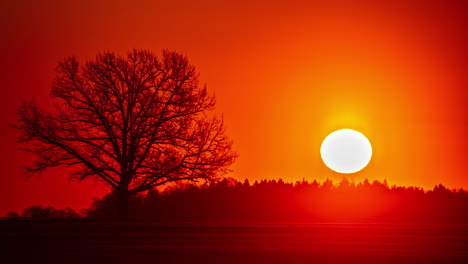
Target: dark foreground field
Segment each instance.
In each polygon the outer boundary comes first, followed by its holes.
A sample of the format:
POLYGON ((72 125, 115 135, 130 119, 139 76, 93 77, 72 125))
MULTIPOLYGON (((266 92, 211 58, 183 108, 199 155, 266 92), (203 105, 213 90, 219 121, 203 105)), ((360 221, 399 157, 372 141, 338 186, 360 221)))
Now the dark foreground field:
POLYGON ((112 222, 87 222, 83 221, 65 222, 34 222, 0 221, 1 263, 175 263, 363 263, 468 263, 468 225, 425 225, 403 224, 347 224, 325 223, 165 223, 139 222, 126 223, 112 222))

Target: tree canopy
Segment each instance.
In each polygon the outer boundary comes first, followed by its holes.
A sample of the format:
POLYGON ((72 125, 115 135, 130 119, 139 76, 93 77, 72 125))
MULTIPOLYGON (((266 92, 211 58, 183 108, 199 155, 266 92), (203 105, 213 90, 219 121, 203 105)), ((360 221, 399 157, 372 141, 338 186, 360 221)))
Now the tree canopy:
POLYGON ((81 180, 91 177, 100 179, 116 190, 122 198, 122 210, 124 210, 128 196, 170 182, 184 180, 194 181, 201 180, 215 180, 228 171, 228 166, 233 163, 236 156, 232 149, 232 143, 226 136, 222 118, 211 113, 215 106, 215 98, 207 93, 207 87, 199 84, 198 73, 185 56, 175 52, 163 51, 161 59, 146 50, 133 50, 123 57, 111 52, 105 52, 97 55, 95 59, 81 65, 75 57, 66 58, 58 64, 56 77, 52 86, 52 96, 55 103, 50 111, 40 107, 34 101, 24 102, 17 110, 19 120, 16 126, 22 133, 20 141, 25 149, 36 154, 38 158, 36 162, 27 168, 27 172, 33 174, 56 166, 73 167, 72 177, 81 180))

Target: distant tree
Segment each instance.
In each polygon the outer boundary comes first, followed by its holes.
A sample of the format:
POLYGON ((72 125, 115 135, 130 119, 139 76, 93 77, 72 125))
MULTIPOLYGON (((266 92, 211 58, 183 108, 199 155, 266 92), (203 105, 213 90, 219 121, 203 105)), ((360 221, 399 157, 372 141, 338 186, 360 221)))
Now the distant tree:
POLYGON ((160 59, 148 51, 132 50, 125 58, 110 52, 99 54, 96 58, 81 66, 75 57, 67 58, 58 64, 56 77, 52 87, 52 97, 57 100, 52 110, 45 110, 37 106, 35 102, 24 102, 17 110, 19 121, 15 127, 22 132, 21 142, 26 150, 37 154, 38 160, 26 169, 29 174, 39 173, 48 168, 62 166, 76 168, 70 176, 81 181, 90 177, 98 178, 113 188, 119 199, 119 216, 124 219, 128 217, 128 200, 131 195, 171 182, 185 180, 191 181, 204 180, 213 180, 226 173, 236 156, 231 149, 232 143, 226 136, 222 118, 210 115, 209 111, 215 108, 215 98, 207 93, 206 86, 199 86, 198 75, 195 69, 184 56, 174 52, 164 51, 160 59))
MULTIPOLYGON (((29 206, 23 210, 21 217, 23 218, 36 219, 46 220, 53 219, 73 219, 81 217, 76 211, 70 208, 62 209, 57 209, 51 206, 45 208, 40 206, 29 206)), ((12 212, 8 214, 8 217, 13 218, 17 218, 20 216, 17 214, 12 212)))
POLYGON ((9 212, 7 215, 8 218, 18 218, 19 216, 19 214, 15 212, 9 212))

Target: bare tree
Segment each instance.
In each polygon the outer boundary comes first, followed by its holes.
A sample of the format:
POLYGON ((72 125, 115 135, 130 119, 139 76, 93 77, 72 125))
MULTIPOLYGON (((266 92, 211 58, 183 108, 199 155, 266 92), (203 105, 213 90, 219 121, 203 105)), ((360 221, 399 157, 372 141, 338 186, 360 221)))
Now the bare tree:
POLYGON ((232 142, 226 137, 222 118, 209 113, 216 106, 214 97, 207 94, 206 86, 199 85, 198 74, 185 56, 165 50, 160 58, 147 51, 134 50, 124 57, 108 52, 97 55, 95 59, 81 66, 75 57, 71 57, 59 62, 57 69, 57 76, 52 86, 52 97, 56 99, 52 110, 45 110, 33 102, 25 102, 16 110, 20 118, 15 127, 23 132, 20 141, 25 145, 26 150, 37 154, 38 160, 26 169, 29 174, 39 173, 50 167, 62 166, 75 168, 71 176, 81 181, 90 177, 96 177, 111 186, 119 197, 119 217, 128 218, 128 196, 171 182, 185 180, 193 181, 204 180, 214 180, 226 173, 237 155, 231 149, 232 142))

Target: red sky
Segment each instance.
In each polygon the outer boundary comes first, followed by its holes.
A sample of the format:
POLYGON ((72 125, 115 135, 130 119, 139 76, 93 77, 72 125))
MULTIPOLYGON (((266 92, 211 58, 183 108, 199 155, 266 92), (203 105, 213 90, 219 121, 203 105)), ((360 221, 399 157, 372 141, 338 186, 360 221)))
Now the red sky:
POLYGON ((17 149, 18 132, 7 126, 15 121, 15 109, 23 99, 34 97, 43 104, 51 103, 48 97, 56 63, 64 57, 74 55, 84 61, 100 51, 111 50, 123 54, 132 48, 143 48, 158 53, 165 48, 185 53, 201 74, 200 78, 217 97, 217 111, 223 113, 228 130, 240 155, 230 176, 240 179, 282 178, 290 182, 301 179, 340 180, 343 176, 331 171, 323 165, 319 155, 320 143, 327 134, 341 128, 353 128, 367 135, 374 147, 374 156, 369 166, 359 173, 346 176, 358 182, 364 178, 386 180, 391 184, 429 188, 441 183, 452 188, 468 187, 468 178, 466 173, 468 124, 466 103, 468 99, 468 23, 466 13, 468 2, 464 1, 227 1, 134 1, 98 1, 11 1, 1 1, 0 8, 2 94, 0 98, 2 161, 3 170, 0 180, 0 215, 35 204, 80 208, 88 206, 92 197, 104 194, 107 190, 96 182, 69 183, 65 172, 55 171, 27 180, 21 176, 21 167, 32 160, 30 155, 17 149))

